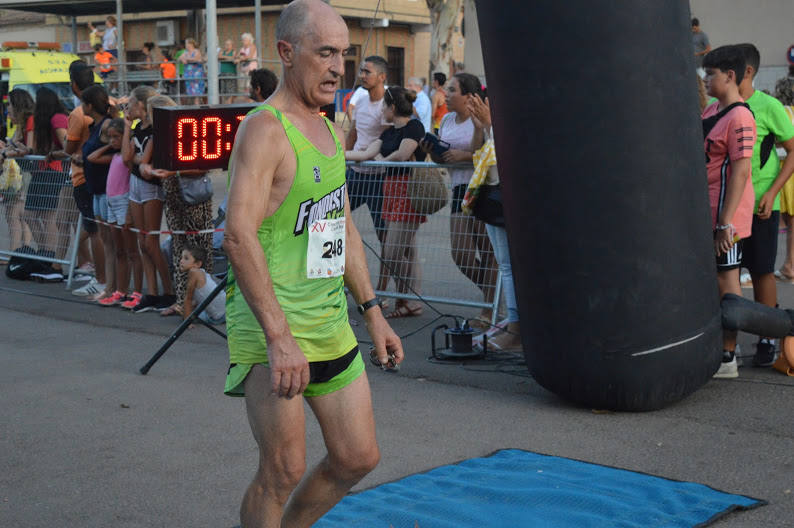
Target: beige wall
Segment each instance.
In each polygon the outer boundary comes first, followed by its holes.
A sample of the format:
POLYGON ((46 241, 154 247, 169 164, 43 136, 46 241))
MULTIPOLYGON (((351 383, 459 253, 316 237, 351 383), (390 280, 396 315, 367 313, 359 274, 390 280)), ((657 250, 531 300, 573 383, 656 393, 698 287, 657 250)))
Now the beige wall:
MULTIPOLYGON (((388 18, 395 21, 426 24, 430 22, 428 9, 425 0, 381 0, 377 18, 388 18)), ((330 4, 334 7, 344 16, 353 16, 371 19, 378 4, 378 0, 331 0, 330 4)))
POLYGON ((699 18, 702 30, 708 35, 712 48, 727 44, 747 42, 753 43, 759 49, 761 56, 761 68, 755 80, 755 88, 763 90, 772 90, 776 79, 785 76, 787 68, 786 53, 788 47, 794 44, 794 2, 790 0, 761 0, 748 2, 743 0, 690 0, 691 16, 699 18))
MULTIPOLYGON (((361 46, 363 56, 378 54, 387 58, 387 47, 399 47, 404 49, 405 78, 412 76, 426 77, 429 63, 429 32, 413 32, 412 25, 396 23, 386 28, 374 28, 370 34, 369 30, 361 27, 360 19, 346 18, 350 31, 350 44, 361 46), (367 43, 367 50, 362 49, 367 43)), ((243 32, 255 33, 255 21, 252 13, 234 13, 218 15, 218 41, 221 46, 227 38, 232 38, 236 49, 241 45, 240 36, 243 32)), ((155 41, 155 30, 156 20, 125 20, 123 26, 125 47, 129 51, 139 51, 145 41, 155 41)), ((263 41, 261 58, 267 61, 265 65, 280 74, 280 68, 275 48, 275 27, 279 13, 267 12, 262 15, 262 27, 263 41)), ((177 19, 177 40, 180 41, 189 36, 195 36, 189 30, 187 19, 177 19)), ((71 41, 71 29, 66 26, 59 26, 56 30, 58 41, 71 41)), ((78 28, 78 41, 88 41, 88 28, 82 23, 78 28)), ((205 45, 205 34, 197 38, 200 46, 205 45)))
POLYGON ((699 18, 702 30, 709 36, 712 47, 733 43, 750 42, 756 45, 761 52, 762 66, 777 66, 786 65, 786 51, 794 42, 794 2, 790 0, 760 0, 751 2, 736 0, 690 0, 691 16, 699 18))
MULTIPOLYGON (((350 30, 351 44, 361 46, 364 56, 378 54, 387 57, 387 47, 404 47, 405 63, 404 77, 428 77, 430 36, 429 27, 430 19, 425 0, 381 0, 377 18, 389 18, 389 27, 369 29, 362 27, 362 21, 372 19, 378 0, 331 0, 331 4, 344 16, 350 30), (362 48, 370 35, 366 51, 362 48)), ((176 19, 177 41, 193 35, 202 46, 206 40, 205 35, 195 35, 187 21, 185 10, 159 13, 125 14, 123 24, 125 49, 132 51, 140 50, 144 42, 155 41, 155 26, 157 20, 176 19)), ((220 9, 218 19, 218 40, 221 47, 225 39, 231 38, 237 48, 240 44, 240 34, 246 32, 255 33, 255 21, 252 7, 220 9)), ((279 6, 265 6, 262 15, 262 42, 259 47, 262 52, 261 57, 267 61, 273 61, 267 66, 280 73, 275 47, 275 26, 280 10, 279 6)), ((67 25, 53 25, 48 40, 71 42, 71 27, 67 25)), ((78 41, 88 42, 87 21, 101 23, 105 16, 78 17, 78 41)), ((462 40, 456 35, 456 60, 463 60, 462 40)), ((49 24, 57 24, 57 17, 47 16, 49 24)))

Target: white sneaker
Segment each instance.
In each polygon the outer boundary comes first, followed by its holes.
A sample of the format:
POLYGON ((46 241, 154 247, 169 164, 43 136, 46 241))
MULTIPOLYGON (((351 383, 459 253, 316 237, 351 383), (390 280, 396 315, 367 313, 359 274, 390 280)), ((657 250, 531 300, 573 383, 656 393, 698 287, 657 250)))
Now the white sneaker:
POLYGON ((92 296, 104 291, 105 285, 100 283, 93 277, 88 283, 81 287, 73 290, 71 293, 74 295, 82 297, 92 296))
POLYGON ((713 376, 714 378, 729 379, 738 377, 738 367, 735 352, 727 350, 723 352, 723 357, 722 362, 717 372, 713 376))

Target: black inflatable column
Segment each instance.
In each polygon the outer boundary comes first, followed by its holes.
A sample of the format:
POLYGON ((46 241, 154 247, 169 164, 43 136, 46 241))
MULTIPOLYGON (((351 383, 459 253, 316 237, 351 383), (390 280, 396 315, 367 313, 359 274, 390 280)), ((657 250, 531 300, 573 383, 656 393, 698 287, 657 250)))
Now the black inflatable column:
POLYGON ((586 406, 623 410, 649 410, 662 407, 695 391, 717 370, 721 355, 721 330, 689 13, 688 0, 612 2, 585 0, 477 0, 477 9, 489 95, 494 113, 495 139, 526 359, 530 372, 541 385, 565 398, 586 406))

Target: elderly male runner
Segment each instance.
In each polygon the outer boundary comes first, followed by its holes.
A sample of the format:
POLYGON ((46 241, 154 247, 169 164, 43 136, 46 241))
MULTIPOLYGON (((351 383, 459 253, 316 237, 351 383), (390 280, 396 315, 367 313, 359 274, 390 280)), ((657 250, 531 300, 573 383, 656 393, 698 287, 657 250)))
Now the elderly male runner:
POLYGON ((344 285, 349 288, 363 315, 381 363, 398 363, 404 358, 400 340, 383 318, 371 285, 361 239, 351 219, 345 181, 344 149, 340 142, 341 130, 319 115, 320 106, 331 103, 344 69, 343 52, 350 46, 346 24, 332 8, 320 0, 295 0, 283 11, 276 28, 277 48, 283 67, 282 83, 260 111, 246 118, 238 130, 231 168, 227 224, 224 246, 232 263, 227 288, 227 317, 230 364, 225 391, 229 395, 245 395, 248 418, 260 451, 259 468, 244 497, 241 509, 242 528, 278 527, 308 527, 339 501, 349 489, 375 467, 379 458, 369 386, 355 338, 348 321, 344 285), (305 475, 305 420, 302 394, 321 425, 328 453, 320 463, 305 475))

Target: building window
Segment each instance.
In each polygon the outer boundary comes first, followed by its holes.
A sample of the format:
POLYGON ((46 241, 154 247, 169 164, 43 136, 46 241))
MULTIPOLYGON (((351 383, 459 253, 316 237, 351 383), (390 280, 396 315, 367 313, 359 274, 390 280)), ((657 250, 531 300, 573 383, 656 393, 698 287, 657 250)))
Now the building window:
POLYGON ((358 79, 359 70, 361 58, 361 45, 353 45, 344 53, 345 68, 345 72, 342 89, 352 89, 355 85, 358 79))
POLYGON ((387 85, 404 86, 404 48, 400 47, 387 47, 387 60, 388 64, 387 75, 387 85))

